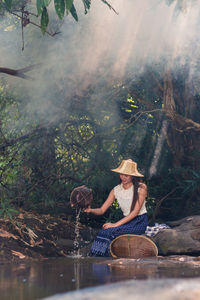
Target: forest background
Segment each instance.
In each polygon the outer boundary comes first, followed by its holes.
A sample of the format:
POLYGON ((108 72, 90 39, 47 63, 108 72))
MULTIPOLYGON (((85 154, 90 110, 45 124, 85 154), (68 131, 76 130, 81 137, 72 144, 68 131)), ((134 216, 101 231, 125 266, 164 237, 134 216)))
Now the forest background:
MULTIPOLYGON (((103 203, 112 187, 118 184, 118 176, 110 171, 124 159, 130 158, 138 162, 139 171, 144 174, 148 189, 147 205, 150 222, 172 220, 191 215, 200 214, 200 162, 200 123, 199 44, 198 25, 199 1, 168 0, 138 1, 127 0, 125 5, 123 0, 113 1, 82 1, 56 0, 20 1, 3 0, 0 7, 1 16, 0 29, 1 42, 0 51, 2 67, 15 68, 17 77, 1 74, 0 84, 0 214, 4 217, 11 217, 23 210, 39 213, 64 215, 67 219, 73 219, 75 214, 69 204, 70 194, 73 188, 83 184, 93 189, 93 205, 97 207, 103 203), (30 69, 22 69, 31 65, 30 69)), ((81 222, 99 227, 103 222, 119 218, 120 210, 115 202, 103 218, 88 218, 85 214, 81 214, 81 222)))

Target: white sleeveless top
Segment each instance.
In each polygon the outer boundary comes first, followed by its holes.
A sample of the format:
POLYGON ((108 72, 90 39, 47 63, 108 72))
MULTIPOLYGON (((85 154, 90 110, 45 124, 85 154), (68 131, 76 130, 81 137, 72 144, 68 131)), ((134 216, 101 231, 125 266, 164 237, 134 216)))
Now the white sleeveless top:
MULTIPOLYGON (((133 189, 133 185, 129 188, 128 189, 124 189, 122 184, 120 184, 114 187, 114 195, 122 211, 124 216, 127 216, 130 212, 131 207, 132 203, 134 190, 133 189)), ((146 202, 145 200, 138 214, 139 215, 141 215, 147 212, 145 204, 146 202)))

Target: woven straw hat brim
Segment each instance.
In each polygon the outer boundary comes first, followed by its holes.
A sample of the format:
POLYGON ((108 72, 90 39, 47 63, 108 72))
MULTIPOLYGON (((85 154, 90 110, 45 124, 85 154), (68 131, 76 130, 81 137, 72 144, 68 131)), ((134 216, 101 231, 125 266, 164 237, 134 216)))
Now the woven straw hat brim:
POLYGON ((121 174, 133 176, 139 177, 143 177, 145 176, 138 172, 122 172, 122 170, 117 168, 118 169, 111 169, 111 171, 121 174))
POLYGON ((144 175, 142 175, 139 171, 138 173, 137 167, 137 163, 133 161, 130 159, 126 160, 122 160, 122 161, 119 167, 115 169, 112 169, 113 172, 117 172, 118 173, 127 175, 140 177, 144 177, 144 175))

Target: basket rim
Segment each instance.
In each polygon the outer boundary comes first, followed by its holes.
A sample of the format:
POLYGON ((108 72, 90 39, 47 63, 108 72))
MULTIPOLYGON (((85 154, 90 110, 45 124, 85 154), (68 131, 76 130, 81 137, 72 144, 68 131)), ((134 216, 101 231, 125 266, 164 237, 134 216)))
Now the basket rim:
POLYGON ((152 243, 152 244, 154 247, 156 251, 156 255, 154 256, 158 256, 158 249, 156 245, 152 240, 147 237, 143 235, 129 234, 122 234, 124 235, 120 235, 111 241, 110 245, 109 249, 110 247, 110 252, 112 257, 115 258, 120 258, 114 254, 111 249, 111 247, 114 242, 115 241, 119 238, 123 236, 136 237, 141 237, 147 240, 152 243))

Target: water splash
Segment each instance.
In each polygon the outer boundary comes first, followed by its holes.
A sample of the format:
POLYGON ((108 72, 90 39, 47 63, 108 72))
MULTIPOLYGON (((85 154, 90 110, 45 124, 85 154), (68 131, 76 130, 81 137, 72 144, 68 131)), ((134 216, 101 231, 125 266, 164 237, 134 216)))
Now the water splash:
POLYGON ((73 245, 74 247, 73 256, 76 257, 81 257, 80 251, 79 238, 80 234, 79 227, 79 222, 81 210, 81 208, 77 209, 76 210, 76 215, 75 230, 75 237, 73 245))

